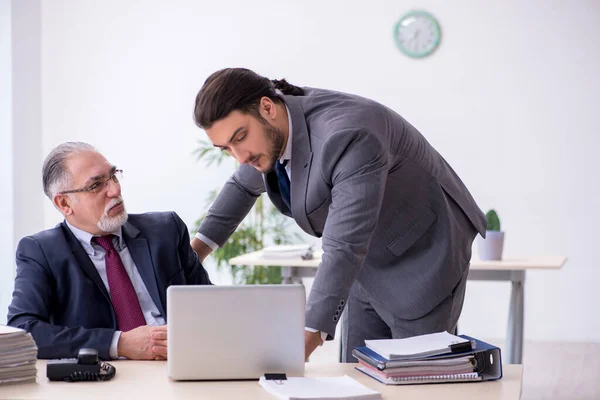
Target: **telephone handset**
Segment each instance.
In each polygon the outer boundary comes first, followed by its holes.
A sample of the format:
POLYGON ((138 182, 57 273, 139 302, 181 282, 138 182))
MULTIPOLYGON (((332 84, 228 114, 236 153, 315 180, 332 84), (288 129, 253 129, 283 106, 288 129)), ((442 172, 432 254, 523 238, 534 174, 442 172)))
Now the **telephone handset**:
POLYGON ((108 380, 114 377, 116 371, 115 367, 107 363, 99 361, 97 349, 83 348, 79 350, 77 359, 49 360, 47 364, 47 376, 50 381, 66 381, 70 382, 83 381, 87 381, 108 380))

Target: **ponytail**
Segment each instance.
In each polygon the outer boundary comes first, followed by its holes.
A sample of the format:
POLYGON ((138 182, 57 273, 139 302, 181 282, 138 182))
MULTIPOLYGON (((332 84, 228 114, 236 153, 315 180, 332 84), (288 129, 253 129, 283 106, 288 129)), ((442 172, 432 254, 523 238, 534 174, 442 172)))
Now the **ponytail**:
POLYGON ((299 96, 303 96, 305 93, 303 89, 299 87, 293 85, 289 83, 284 79, 278 80, 275 79, 271 81, 276 89, 280 91, 285 95, 299 96))
POLYGON ((196 96, 194 111, 194 119, 197 125, 203 129, 208 129, 217 121, 221 120, 235 110, 251 114, 260 119, 258 107, 259 102, 262 97, 267 97, 278 103, 285 102, 277 91, 286 95, 300 96, 304 95, 304 90, 288 83, 285 79, 279 80, 271 80, 245 68, 226 68, 215 72, 209 76, 196 96))

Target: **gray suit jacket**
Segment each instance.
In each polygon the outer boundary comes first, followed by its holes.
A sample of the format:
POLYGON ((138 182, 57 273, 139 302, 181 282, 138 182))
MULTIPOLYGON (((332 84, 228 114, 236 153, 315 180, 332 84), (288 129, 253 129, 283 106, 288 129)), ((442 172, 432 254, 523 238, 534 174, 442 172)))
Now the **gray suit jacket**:
POLYGON ((306 96, 284 96, 292 118, 293 134, 291 168, 291 216, 287 211, 278 192, 276 173, 261 174, 248 165, 240 166, 225 185, 199 229, 200 233, 223 245, 251 208, 258 196, 266 190, 274 205, 292 217, 305 232, 321 238, 324 254, 307 303, 306 326, 326 332, 332 336, 351 287, 355 283, 362 287, 371 301, 400 319, 417 319, 425 315, 450 294, 469 265, 472 242, 477 232, 485 234, 485 217, 460 179, 444 159, 415 128, 394 111, 374 101, 353 95, 319 89, 305 88, 306 96))

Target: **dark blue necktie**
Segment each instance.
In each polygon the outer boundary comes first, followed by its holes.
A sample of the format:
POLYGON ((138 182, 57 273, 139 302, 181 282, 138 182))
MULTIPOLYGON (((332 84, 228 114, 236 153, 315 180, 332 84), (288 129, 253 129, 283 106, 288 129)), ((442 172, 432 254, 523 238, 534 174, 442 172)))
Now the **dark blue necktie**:
POLYGON ((278 184, 281 195, 284 202, 290 212, 291 210, 290 181, 285 168, 289 160, 285 160, 282 164, 278 159, 276 162, 276 171, 278 179, 278 184))

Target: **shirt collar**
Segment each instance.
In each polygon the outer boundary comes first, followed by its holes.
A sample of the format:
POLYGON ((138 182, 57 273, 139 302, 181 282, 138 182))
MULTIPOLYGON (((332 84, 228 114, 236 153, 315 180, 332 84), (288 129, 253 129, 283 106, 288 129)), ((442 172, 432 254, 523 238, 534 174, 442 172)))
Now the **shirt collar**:
MULTIPOLYGON (((88 255, 93 256, 96 254, 96 251, 92 245, 92 238, 100 236, 101 235, 94 235, 88 232, 82 230, 74 226, 65 220, 66 224, 71 231, 77 239, 81 244, 88 255)), ((120 226, 117 230, 111 233, 117 238, 116 249, 117 251, 121 251, 124 247, 124 244, 122 232, 122 228, 120 226)))
POLYGON ((286 160, 291 160, 292 152, 292 138, 293 134, 292 125, 292 120, 290 112, 288 107, 284 104, 286 108, 289 123, 288 124, 288 135, 286 147, 282 156, 280 159, 280 163, 282 163, 286 160))

